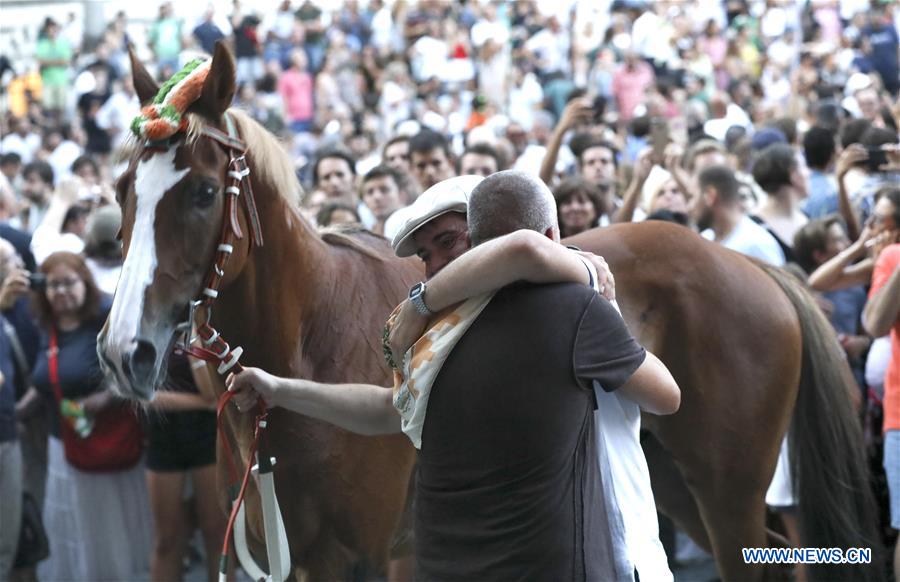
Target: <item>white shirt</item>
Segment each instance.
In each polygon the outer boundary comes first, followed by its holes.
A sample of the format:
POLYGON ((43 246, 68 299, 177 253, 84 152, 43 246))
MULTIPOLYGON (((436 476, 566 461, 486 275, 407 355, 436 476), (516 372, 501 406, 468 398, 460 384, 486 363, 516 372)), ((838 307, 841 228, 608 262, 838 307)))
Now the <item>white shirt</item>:
MULTIPOLYGON (((766 262, 775 266, 783 266, 786 262, 784 254, 776 239, 763 227, 758 224, 745 214, 741 220, 727 237, 720 242, 725 247, 766 262)), ((708 229, 701 234, 710 241, 715 241, 715 234, 712 229, 708 229)))
POLYGON ((96 122, 99 127, 105 130, 114 132, 114 147, 120 147, 128 136, 130 123, 140 112, 140 102, 136 95, 129 96, 121 90, 111 96, 101 107, 97 113, 96 122))
MULTIPOLYGON (((594 382, 597 409, 594 414, 600 471, 608 513, 611 517, 611 538, 613 542, 617 573, 621 579, 632 579, 635 568, 641 580, 665 582, 673 580, 665 551, 659 539, 658 518, 646 459, 640 444, 641 412, 637 404, 616 392, 605 392, 598 383, 594 382), (624 530, 624 548, 619 547, 622 538, 614 530, 618 524, 612 516, 621 517, 621 524, 624 530)), ((595 290, 599 291, 596 272, 590 262, 582 260, 592 275, 595 290)), ((613 301, 613 306, 619 311, 618 305, 613 301)))
POLYGON ((55 182, 58 184, 61 179, 68 177, 72 174, 72 165, 78 157, 82 156, 83 150, 79 145, 69 140, 65 140, 60 143, 48 157, 47 161, 53 169, 55 182))
POLYGON ((10 153, 17 153, 21 158, 22 165, 25 165, 33 161, 34 154, 40 149, 41 141, 40 137, 34 133, 30 133, 23 137, 17 133, 10 133, 4 137, 0 143, 0 150, 3 154, 10 153))

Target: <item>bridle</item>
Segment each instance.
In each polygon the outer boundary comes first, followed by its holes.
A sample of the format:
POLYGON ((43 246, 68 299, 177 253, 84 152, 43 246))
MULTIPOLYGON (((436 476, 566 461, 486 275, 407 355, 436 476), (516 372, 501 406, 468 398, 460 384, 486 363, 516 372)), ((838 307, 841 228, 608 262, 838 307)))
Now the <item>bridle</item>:
MULTIPOLYGON (((217 365, 217 371, 221 376, 231 372, 239 373, 244 370, 239 361, 244 349, 240 347, 232 348, 211 324, 212 310, 229 261, 234 252, 236 242, 244 238, 238 215, 241 198, 252 237, 249 250, 264 244, 259 215, 249 176, 251 172, 246 160, 247 146, 239 137, 232 117, 226 112, 224 116, 227 134, 213 127, 204 126, 200 135, 211 140, 224 149, 229 158, 227 169, 227 185, 224 190, 225 204, 221 231, 213 262, 205 279, 206 283, 199 297, 189 302, 187 319, 176 326, 177 340, 174 350, 217 365), (196 321, 197 313, 203 311, 203 322, 196 321), (202 346, 193 345, 199 340, 202 346), (192 336, 195 328, 198 335, 192 336)), ((283 535, 277 535, 278 526, 283 530, 271 479, 274 461, 268 454, 264 436, 268 421, 267 405, 260 397, 257 403, 257 413, 254 423, 254 437, 249 450, 250 463, 240 478, 229 442, 224 432, 222 420, 224 410, 235 393, 226 390, 217 402, 217 421, 220 438, 229 467, 230 476, 229 489, 232 505, 220 559, 220 581, 226 574, 231 537, 239 514, 243 520, 242 504, 250 476, 256 469, 261 480, 267 476, 272 499, 266 499, 266 491, 260 490, 265 522, 279 521, 274 530, 278 539, 270 540, 271 523, 266 523, 266 543, 271 572, 279 571, 279 575, 268 575, 269 579, 284 579, 284 556, 281 548, 283 535), (273 519, 265 514, 267 505, 274 507, 277 514, 273 519), (258 468, 251 463, 254 456, 258 459, 258 468)), ((144 144, 146 149, 168 149, 172 144, 171 138, 162 142, 149 141, 144 144)), ((238 530, 242 531, 242 524, 238 524, 238 530)))

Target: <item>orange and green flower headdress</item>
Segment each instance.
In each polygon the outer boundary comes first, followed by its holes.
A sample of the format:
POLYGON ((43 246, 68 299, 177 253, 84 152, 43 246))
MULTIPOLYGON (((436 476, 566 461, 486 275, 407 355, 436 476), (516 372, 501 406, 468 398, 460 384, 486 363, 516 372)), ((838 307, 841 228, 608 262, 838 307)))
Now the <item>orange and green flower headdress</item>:
POLYGON ((140 115, 134 118, 131 124, 131 130, 139 138, 151 141, 164 140, 187 128, 186 110, 200 95, 210 69, 211 59, 194 59, 188 63, 162 86, 151 103, 143 108, 140 115))

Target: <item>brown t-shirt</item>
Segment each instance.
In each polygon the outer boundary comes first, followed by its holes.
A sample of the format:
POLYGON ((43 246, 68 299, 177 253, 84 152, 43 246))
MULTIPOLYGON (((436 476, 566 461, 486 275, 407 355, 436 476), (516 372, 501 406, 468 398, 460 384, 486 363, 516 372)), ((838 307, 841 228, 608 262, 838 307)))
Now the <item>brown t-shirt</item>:
POLYGON ((645 355, 611 305, 585 285, 560 284, 539 286, 518 284, 499 291, 449 356, 431 390, 419 457, 414 519, 416 538, 417 580, 607 580, 615 577, 608 523, 599 476, 593 417, 594 401, 592 387, 595 380, 609 392, 621 386, 642 363, 645 355))

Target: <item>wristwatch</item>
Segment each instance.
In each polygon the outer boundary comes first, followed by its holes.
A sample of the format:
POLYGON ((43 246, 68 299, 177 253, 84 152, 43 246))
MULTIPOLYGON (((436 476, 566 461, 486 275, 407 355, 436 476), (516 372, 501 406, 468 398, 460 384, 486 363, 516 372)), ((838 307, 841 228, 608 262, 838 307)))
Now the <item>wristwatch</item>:
POLYGON ((409 296, 409 300, 420 314, 424 316, 428 316, 434 313, 429 309, 425 303, 426 284, 423 282, 419 282, 410 289, 409 296))

